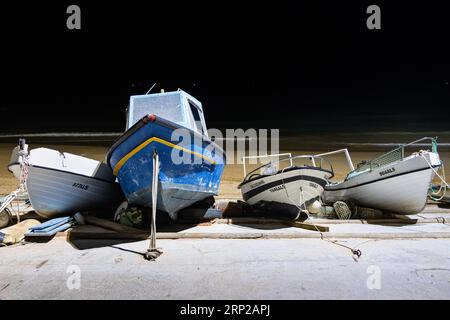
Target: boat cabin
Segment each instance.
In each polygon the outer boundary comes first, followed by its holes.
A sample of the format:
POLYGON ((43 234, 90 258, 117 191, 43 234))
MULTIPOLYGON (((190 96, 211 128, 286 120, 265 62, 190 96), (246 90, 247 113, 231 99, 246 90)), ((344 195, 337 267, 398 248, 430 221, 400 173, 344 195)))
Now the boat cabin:
POLYGON ((131 127, 143 117, 147 115, 152 114, 170 121, 197 132, 203 135, 208 136, 207 130, 203 113, 202 104, 196 99, 182 90, 158 93, 152 94, 131 96, 127 113, 127 119, 126 130, 131 127))

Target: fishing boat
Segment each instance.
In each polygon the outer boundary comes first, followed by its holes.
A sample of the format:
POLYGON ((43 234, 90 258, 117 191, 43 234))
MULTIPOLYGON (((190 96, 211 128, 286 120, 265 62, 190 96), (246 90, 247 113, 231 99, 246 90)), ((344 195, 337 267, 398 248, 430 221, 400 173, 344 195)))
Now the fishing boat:
POLYGON ((279 216, 285 217, 296 220, 304 213, 308 213, 315 208, 317 211, 321 204, 321 197, 324 191, 325 186, 334 175, 333 169, 331 163, 322 156, 342 152, 346 152, 346 148, 320 155, 303 155, 293 156, 289 153, 285 154, 278 154, 259 156, 243 157, 244 171, 244 178, 238 187, 241 191, 244 201, 257 210, 279 216), (247 174, 246 171, 246 159, 255 158, 271 158, 276 156, 276 159, 269 162, 258 167, 247 174))
POLYGON ((176 219, 179 211, 196 203, 217 194, 224 166, 225 158, 224 151, 209 138, 205 122, 202 105, 198 100, 182 90, 177 91, 131 96, 127 112, 127 130, 113 145, 108 152, 106 160, 120 184, 129 204, 152 207, 154 202, 152 198, 153 164, 154 156, 158 155, 159 167, 156 206, 158 210, 167 213, 172 219, 176 219))
POLYGON ((329 204, 338 201, 350 202, 362 206, 402 214, 414 214, 422 211, 426 204, 429 187, 438 167, 442 165, 437 150, 436 139, 426 137, 399 147, 370 161, 364 161, 348 174, 344 181, 326 184, 324 194, 324 201, 329 204), (421 150, 406 155, 404 150, 414 147, 424 147, 424 141, 431 141, 431 150, 421 150))
POLYGON ((30 201, 34 211, 43 217, 50 218, 60 215, 98 209, 102 210, 115 209, 119 203, 124 200, 123 194, 110 168, 104 163, 91 159, 69 153, 46 148, 35 148, 25 154, 23 147, 19 147, 19 152, 15 149, 12 156, 16 161, 12 161, 8 166, 13 174, 18 178, 23 177, 30 201), (14 154, 20 154, 20 157, 15 157, 14 154))

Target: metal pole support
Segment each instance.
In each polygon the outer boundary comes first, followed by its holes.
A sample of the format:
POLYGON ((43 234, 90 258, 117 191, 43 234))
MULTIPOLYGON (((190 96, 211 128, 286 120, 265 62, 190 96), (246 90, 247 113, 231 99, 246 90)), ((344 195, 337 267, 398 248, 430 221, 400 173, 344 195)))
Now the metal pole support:
POLYGON ((153 158, 153 165, 152 188, 152 209, 150 229, 151 230, 150 239, 150 243, 149 247, 144 255, 145 259, 153 261, 157 259, 163 252, 156 248, 156 221, 157 201, 158 191, 159 169, 159 157, 156 151, 154 151, 153 158))

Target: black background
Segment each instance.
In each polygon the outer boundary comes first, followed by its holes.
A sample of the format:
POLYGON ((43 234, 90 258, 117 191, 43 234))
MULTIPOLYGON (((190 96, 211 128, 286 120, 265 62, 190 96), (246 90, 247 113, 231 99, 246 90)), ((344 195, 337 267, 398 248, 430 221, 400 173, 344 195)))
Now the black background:
POLYGON ((156 82, 155 91, 182 88, 203 102, 208 126, 223 128, 278 128, 297 131, 428 131, 450 130, 450 111, 449 12, 442 3, 424 2, 420 3, 365 1, 302 2, 298 1, 252 2, 217 1, 175 2, 131 1, 61 2, 52 3, 20 2, 1 6, 0 112, 3 132, 104 131, 121 131, 124 127, 124 111, 130 94, 143 94, 156 82), (67 30, 66 25, 68 4, 78 4, 81 8, 81 30, 67 30), (370 30, 366 28, 367 8, 372 3, 381 7, 381 30, 370 30))

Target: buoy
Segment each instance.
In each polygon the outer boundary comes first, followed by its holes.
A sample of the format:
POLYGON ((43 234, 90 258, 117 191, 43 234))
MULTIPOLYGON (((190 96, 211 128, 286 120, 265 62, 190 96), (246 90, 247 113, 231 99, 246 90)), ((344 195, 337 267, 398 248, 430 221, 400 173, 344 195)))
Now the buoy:
POLYGON ((315 201, 307 207, 308 212, 313 214, 317 214, 321 212, 321 210, 322 204, 317 200, 315 201))

